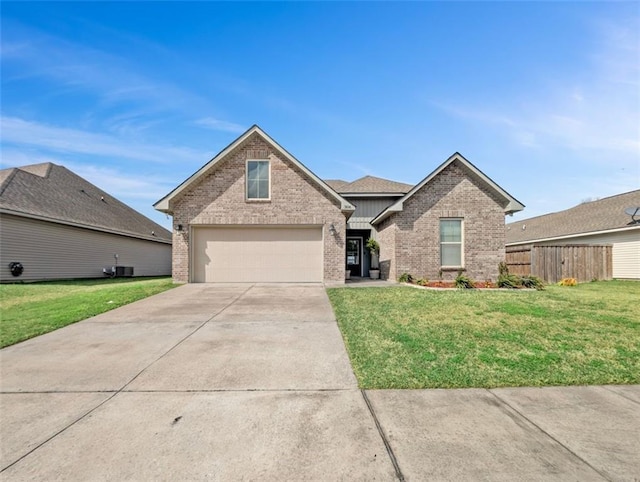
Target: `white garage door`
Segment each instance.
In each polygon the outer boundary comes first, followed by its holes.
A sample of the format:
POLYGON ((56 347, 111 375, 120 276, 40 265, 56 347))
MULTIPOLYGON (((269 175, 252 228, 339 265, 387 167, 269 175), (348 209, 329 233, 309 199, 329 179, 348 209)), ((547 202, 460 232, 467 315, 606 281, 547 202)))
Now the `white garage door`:
POLYGON ((193 229, 193 282, 320 282, 323 278, 323 255, 322 228, 317 226, 309 227, 202 227, 193 229))

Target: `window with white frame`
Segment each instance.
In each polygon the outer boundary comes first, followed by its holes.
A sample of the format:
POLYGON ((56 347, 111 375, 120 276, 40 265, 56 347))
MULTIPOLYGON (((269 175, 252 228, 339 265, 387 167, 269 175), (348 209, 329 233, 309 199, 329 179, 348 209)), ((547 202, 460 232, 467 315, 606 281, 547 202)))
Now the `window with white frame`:
POLYGON ((270 165, 269 160, 247 160, 246 169, 246 198, 249 200, 270 200, 270 165))
POLYGON ((440 239, 441 267, 463 267, 463 219, 440 219, 440 239))

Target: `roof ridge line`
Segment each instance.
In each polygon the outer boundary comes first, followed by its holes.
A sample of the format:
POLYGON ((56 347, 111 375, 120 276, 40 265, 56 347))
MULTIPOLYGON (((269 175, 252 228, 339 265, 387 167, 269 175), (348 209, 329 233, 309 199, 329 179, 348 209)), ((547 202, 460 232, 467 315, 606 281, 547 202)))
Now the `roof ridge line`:
POLYGON ((7 177, 2 183, 0 186, 0 196, 1 196, 12 181, 15 176, 18 169, 14 167, 15 168, 8 168, 11 169, 11 173, 7 177))

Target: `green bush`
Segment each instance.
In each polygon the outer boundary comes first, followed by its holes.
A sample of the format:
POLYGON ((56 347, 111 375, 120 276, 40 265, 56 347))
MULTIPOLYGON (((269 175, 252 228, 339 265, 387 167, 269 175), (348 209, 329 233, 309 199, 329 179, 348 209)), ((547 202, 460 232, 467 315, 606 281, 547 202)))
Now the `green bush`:
POLYGON ((460 272, 455 279, 454 283, 455 283, 456 288, 463 289, 473 289, 474 287, 474 282, 468 277, 464 275, 460 272))
POLYGON ((520 279, 516 275, 506 274, 501 274, 498 278, 497 283, 498 288, 514 289, 518 289, 520 286, 520 279))
POLYGON ((367 239, 366 244, 366 248, 371 252, 379 253, 380 249, 380 245, 379 244, 375 239, 371 237, 367 239))
POLYGON ((416 284, 420 286, 424 286, 428 285, 429 281, 428 279, 424 278, 420 278, 416 280, 416 284))
POLYGON ((524 276, 520 277, 520 285, 525 288, 529 288, 539 290, 544 290, 544 283, 541 279, 537 277, 532 275, 527 275, 529 276, 524 276))
POLYGON ((408 273, 405 272, 399 277, 398 281, 401 283, 412 283, 414 279, 412 275, 408 273))

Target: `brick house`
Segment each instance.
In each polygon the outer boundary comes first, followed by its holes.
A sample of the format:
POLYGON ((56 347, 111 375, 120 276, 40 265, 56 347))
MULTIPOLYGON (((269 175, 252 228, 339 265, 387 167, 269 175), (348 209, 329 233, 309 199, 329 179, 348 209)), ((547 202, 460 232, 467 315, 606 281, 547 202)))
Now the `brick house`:
POLYGON ((380 266, 383 278, 396 279, 403 271, 432 279, 451 279, 461 268, 473 279, 496 279, 498 262, 504 259, 505 215, 522 210, 523 206, 457 152, 415 186, 367 176, 351 183, 339 180, 323 181, 258 127, 253 126, 154 206, 158 210, 173 215, 173 278, 178 282, 344 282, 346 268, 355 276, 368 276, 370 257, 364 246, 369 236, 378 239, 380 246, 380 266))

